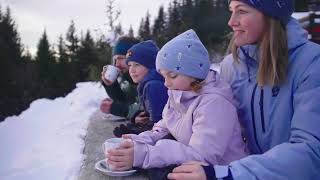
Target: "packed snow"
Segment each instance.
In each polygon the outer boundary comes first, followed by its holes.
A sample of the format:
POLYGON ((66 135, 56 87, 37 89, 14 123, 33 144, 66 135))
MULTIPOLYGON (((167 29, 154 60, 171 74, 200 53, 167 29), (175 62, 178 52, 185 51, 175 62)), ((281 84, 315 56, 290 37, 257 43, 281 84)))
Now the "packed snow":
POLYGON ((72 180, 77 179, 84 157, 82 153, 84 146, 84 139, 89 121, 90 117, 97 109, 101 100, 107 96, 106 92, 100 84, 95 82, 86 82, 84 83, 78 83, 76 88, 65 97, 57 98, 53 100, 45 99, 40 99, 31 103, 29 108, 20 114, 21 115, 6 118, 4 122, 0 123, 0 141, 1 145, 0 152, 0 180, 19 180, 23 179, 30 180, 72 180))

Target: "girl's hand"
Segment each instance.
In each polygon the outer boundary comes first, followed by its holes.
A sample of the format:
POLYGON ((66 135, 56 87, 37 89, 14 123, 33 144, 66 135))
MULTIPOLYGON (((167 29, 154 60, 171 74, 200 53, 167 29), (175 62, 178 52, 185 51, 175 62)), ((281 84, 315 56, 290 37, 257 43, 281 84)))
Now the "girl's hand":
POLYGON ((131 140, 127 140, 122 143, 121 143, 119 148, 115 149, 109 150, 107 156, 109 165, 112 167, 112 170, 117 171, 123 171, 127 170, 132 169, 133 165, 134 151, 134 145, 132 141, 131 140))
POLYGON ((168 179, 175 180, 206 180, 206 175, 203 168, 202 168, 201 164, 203 163, 191 161, 193 162, 188 162, 177 167, 173 169, 172 173, 168 174, 168 179))

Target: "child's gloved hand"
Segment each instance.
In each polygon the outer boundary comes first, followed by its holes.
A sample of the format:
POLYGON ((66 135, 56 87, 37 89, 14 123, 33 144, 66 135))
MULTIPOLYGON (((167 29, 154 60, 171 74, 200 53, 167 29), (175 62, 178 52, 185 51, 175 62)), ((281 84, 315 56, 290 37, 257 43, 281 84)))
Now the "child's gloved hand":
POLYGON ((142 125, 147 124, 150 120, 149 116, 148 115, 145 111, 141 112, 135 117, 135 123, 138 124, 142 125))
POLYGON ((115 128, 113 131, 113 134, 117 137, 122 137, 123 134, 130 134, 131 132, 131 131, 126 125, 122 124, 120 124, 120 126, 115 128))

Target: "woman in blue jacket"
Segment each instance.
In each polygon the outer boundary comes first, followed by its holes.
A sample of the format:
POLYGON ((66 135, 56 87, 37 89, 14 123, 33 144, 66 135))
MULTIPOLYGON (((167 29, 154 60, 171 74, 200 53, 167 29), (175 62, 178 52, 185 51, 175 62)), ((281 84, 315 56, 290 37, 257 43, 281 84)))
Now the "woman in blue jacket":
POLYGON ((221 72, 223 77, 230 82, 234 93, 239 103, 238 110, 239 118, 244 128, 244 137, 251 155, 240 160, 232 162, 229 166, 201 166, 194 162, 177 167, 168 177, 172 179, 216 179, 255 180, 259 179, 274 180, 288 179, 293 180, 311 180, 320 179, 320 54, 320 46, 309 41, 306 33, 295 19, 291 18, 294 4, 294 0, 232 0, 229 5, 232 13, 229 23, 234 32, 231 48, 232 54, 226 57, 222 64, 221 72))

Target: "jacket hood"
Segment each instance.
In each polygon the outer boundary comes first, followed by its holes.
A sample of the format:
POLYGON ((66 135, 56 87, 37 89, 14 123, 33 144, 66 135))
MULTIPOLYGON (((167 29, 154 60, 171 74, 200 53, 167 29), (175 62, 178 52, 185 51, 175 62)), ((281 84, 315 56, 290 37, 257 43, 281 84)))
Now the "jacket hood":
POLYGON ((144 85, 149 81, 154 80, 163 81, 164 83, 164 78, 155 70, 157 69, 149 69, 149 71, 142 81, 138 84, 138 93, 141 89, 142 92, 144 85))
POLYGON ((225 82, 221 80, 219 75, 216 71, 212 70, 210 70, 207 76, 200 92, 187 91, 175 90, 168 90, 169 100, 173 101, 173 103, 178 104, 186 104, 187 106, 191 103, 193 99, 197 98, 199 96, 207 94, 216 94, 222 96, 230 102, 235 105, 235 101, 234 100, 232 91, 229 85, 225 82))
POLYGON ((293 18, 292 17, 286 27, 287 31, 288 41, 288 47, 289 51, 291 51, 300 46, 304 44, 308 41, 308 34, 306 30, 302 28, 298 21, 295 19, 293 18))
POLYGON ((155 70, 157 69, 149 69, 149 71, 142 81, 139 83, 142 84, 148 81, 153 80, 157 80, 164 81, 164 78, 155 70))

